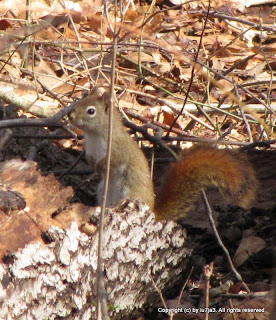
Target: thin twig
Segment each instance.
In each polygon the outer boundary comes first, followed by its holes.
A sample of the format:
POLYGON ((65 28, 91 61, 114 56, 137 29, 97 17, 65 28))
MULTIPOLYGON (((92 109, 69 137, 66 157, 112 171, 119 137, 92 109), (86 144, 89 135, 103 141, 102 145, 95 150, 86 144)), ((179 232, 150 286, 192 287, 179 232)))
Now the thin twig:
MULTIPOLYGON (((263 30, 276 33, 276 28, 264 26, 260 24, 258 24, 248 21, 238 18, 215 12, 209 12, 209 15, 214 17, 217 18, 226 20, 235 21, 243 24, 248 25, 258 30, 263 30)), ((205 10, 201 11, 206 14, 208 12, 205 10)))
MULTIPOLYGON (((213 272, 213 262, 209 265, 205 265, 203 269, 204 284, 205 290, 204 289, 205 298, 204 296, 205 304, 204 302, 205 308, 206 309, 204 310, 208 310, 209 306, 209 301, 210 295, 209 297, 210 281, 210 277, 212 276, 213 272)), ((209 318, 209 313, 206 311, 205 311, 204 318, 204 320, 208 320, 209 318)))
POLYGON ((250 290, 246 284, 244 282, 241 275, 240 274, 236 269, 233 263, 229 253, 227 249, 223 243, 218 232, 217 228, 216 228, 214 219, 212 214, 212 210, 209 203, 205 192, 203 188, 202 187, 201 191, 204 202, 212 230, 217 239, 218 242, 224 252, 226 256, 231 269, 234 274, 238 280, 238 281, 242 282, 242 283, 248 293, 250 290))
POLYGON ((182 287, 179 295, 177 300, 176 307, 177 309, 180 304, 181 300, 184 290, 187 285, 188 281, 189 281, 191 276, 194 269, 194 267, 192 267, 189 273, 187 278, 186 278, 185 282, 182 287))
MULTIPOLYGON (((106 210, 106 203, 108 191, 109 177, 110 173, 111 153, 112 132, 113 122, 113 112, 114 100, 115 70, 116 60, 117 46, 118 36, 116 20, 117 16, 116 14, 118 8, 117 4, 117 0, 115 0, 114 30, 112 31, 113 37, 113 50, 112 54, 111 77, 110 95, 109 116, 109 122, 108 133, 107 146, 106 165, 106 169, 104 183, 104 190, 102 200, 102 204, 101 211, 99 228, 98 249, 97 279, 97 320, 108 320, 107 295, 104 284, 103 263, 102 256, 103 248, 102 250, 103 238, 104 217, 106 210)), ((105 13, 107 20, 108 18, 107 5, 105 0, 104 2, 105 13)), ((111 23, 108 19, 110 27, 111 23)))
POLYGON ((159 287, 158 287, 151 274, 150 275, 151 279, 154 286, 156 290, 159 294, 161 300, 164 307, 165 308, 167 309, 168 308, 164 298, 162 292, 159 287))
MULTIPOLYGON (((240 108, 241 115, 244 121, 248 135, 249 139, 249 142, 253 143, 253 139, 250 127, 247 119, 246 118, 243 108, 239 103, 239 110, 240 108)), ((234 79, 233 78, 233 82, 235 93, 238 99, 240 99, 239 91, 238 90, 237 85, 234 79)))
MULTIPOLYGON (((200 49, 202 45, 203 37, 204 33, 207 23, 209 15, 209 13, 211 5, 210 0, 209 0, 208 7, 201 34, 200 36, 200 40, 198 46, 196 54, 192 68, 189 85, 188 86, 187 92, 185 96, 185 100, 184 100, 182 108, 178 114, 175 118, 170 127, 170 129, 167 134, 168 137, 170 133, 172 128, 173 128, 180 116, 183 112, 189 95, 190 90, 194 80, 194 75, 196 67, 196 63, 198 59, 200 49)), ((207 114, 205 114, 203 110, 201 110, 202 112, 213 126, 215 129, 215 125, 211 119, 207 114)), ((195 120, 194 118, 191 119, 195 120)), ((199 109, 201 109, 200 106, 199 109)))

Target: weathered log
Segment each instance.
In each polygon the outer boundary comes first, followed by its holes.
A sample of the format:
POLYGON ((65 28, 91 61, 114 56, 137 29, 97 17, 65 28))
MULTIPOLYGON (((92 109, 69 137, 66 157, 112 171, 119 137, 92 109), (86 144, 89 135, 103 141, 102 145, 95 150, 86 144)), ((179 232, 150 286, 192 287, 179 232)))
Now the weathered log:
MULTIPOLYGON (((42 177, 37 170, 34 162, 11 161, 1 164, 0 177, 11 189, 21 193, 29 210, 14 210, 10 217, 2 213, 1 236, 2 256, 4 251, 3 243, 7 250, 15 251, 0 266, 0 285, 1 299, 0 319, 54 319, 61 317, 80 319, 93 319, 95 314, 96 296, 96 276, 98 233, 89 236, 79 230, 79 226, 87 221, 93 209, 77 204, 66 205, 72 194, 71 188, 62 188, 53 176, 42 177), (46 244, 41 240, 41 231, 47 231, 53 242, 46 244), (54 219, 51 215, 60 207, 64 208, 54 219), (37 199, 41 192, 44 186, 44 198, 37 199), (23 225, 20 233, 19 219, 23 225)), ((190 255, 191 250, 185 246, 186 230, 172 222, 156 222, 147 205, 137 201, 128 202, 123 206, 108 211, 105 218, 103 253, 106 289, 112 318, 123 318, 146 304, 156 305, 159 300, 153 281, 161 290, 169 283, 171 287, 177 280, 186 257, 190 255)), ((97 220, 100 208, 96 208, 93 217, 97 220)))

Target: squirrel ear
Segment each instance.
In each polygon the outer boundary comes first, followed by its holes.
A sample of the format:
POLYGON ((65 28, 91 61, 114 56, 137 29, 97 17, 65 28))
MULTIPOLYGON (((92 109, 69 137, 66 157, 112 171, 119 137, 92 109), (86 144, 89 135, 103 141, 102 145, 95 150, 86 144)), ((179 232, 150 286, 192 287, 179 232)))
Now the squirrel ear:
POLYGON ((88 91, 84 92, 81 98, 82 99, 88 96, 90 94, 87 92, 88 91))
POLYGON ((102 87, 100 87, 94 86, 90 93, 91 96, 93 96, 93 98, 100 99, 103 103, 105 107, 105 111, 106 113, 110 105, 110 90, 106 90, 102 87))
POLYGON ((100 98, 102 95, 102 93, 100 89, 98 88, 100 87, 94 86, 92 90, 90 91, 90 95, 97 96, 95 97, 100 98))
POLYGON ((104 92, 102 96, 102 100, 104 103, 105 107, 105 111, 107 111, 110 106, 110 91, 108 90, 104 92))

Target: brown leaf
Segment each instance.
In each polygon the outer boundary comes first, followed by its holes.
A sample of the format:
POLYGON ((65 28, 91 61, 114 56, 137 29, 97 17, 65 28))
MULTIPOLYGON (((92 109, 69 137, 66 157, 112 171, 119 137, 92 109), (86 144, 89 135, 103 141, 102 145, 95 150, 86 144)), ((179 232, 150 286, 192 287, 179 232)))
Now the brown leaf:
POLYGON ((0 259, 8 251, 15 252, 18 248, 22 248, 29 242, 41 240, 41 233, 47 230, 52 224, 63 228, 69 226, 73 219, 78 221, 82 220, 76 217, 81 217, 84 206, 74 205, 66 207, 68 200, 73 196, 73 191, 71 187, 63 188, 54 175, 42 176, 36 167, 36 163, 31 161, 12 160, 1 163, 0 170, 0 180, 12 190, 14 194, 20 195, 25 203, 14 204, 14 198, 12 199, 13 205, 13 210, 10 216, 0 213, 0 259), (54 219, 53 214, 61 210, 61 214, 54 219), (25 209, 21 210, 26 204, 25 209))
POLYGON ((251 237, 243 238, 237 250, 234 259, 235 266, 238 267, 244 263, 249 257, 257 253, 266 247, 266 242, 262 238, 253 236, 249 236, 251 237))
MULTIPOLYGON (((163 114, 164 118, 163 123, 170 126, 170 124, 171 126, 175 118, 174 115, 171 114, 165 111, 163 111, 163 114)), ((176 128, 181 129, 181 128, 178 123, 175 123, 174 126, 176 128)))
POLYGON ((226 311, 223 315, 223 320, 232 320, 233 318, 233 312, 235 315, 235 319, 240 320, 267 320, 268 318, 269 312, 272 310, 273 300, 265 297, 256 297, 256 298, 249 300, 241 300, 243 301, 233 300, 232 302, 233 304, 233 308, 225 307, 226 311))
POLYGON ((2 19, 1 21, 0 19, 0 30, 5 30, 12 27, 12 26, 6 19, 2 19))

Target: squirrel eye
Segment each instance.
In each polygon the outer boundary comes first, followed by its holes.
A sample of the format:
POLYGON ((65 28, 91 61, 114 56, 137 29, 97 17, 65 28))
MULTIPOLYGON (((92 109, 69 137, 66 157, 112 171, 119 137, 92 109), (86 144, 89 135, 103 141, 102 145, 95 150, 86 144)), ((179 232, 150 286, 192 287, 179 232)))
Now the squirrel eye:
POLYGON ((96 108, 93 106, 89 106, 86 110, 87 114, 91 117, 94 117, 96 114, 96 108))

